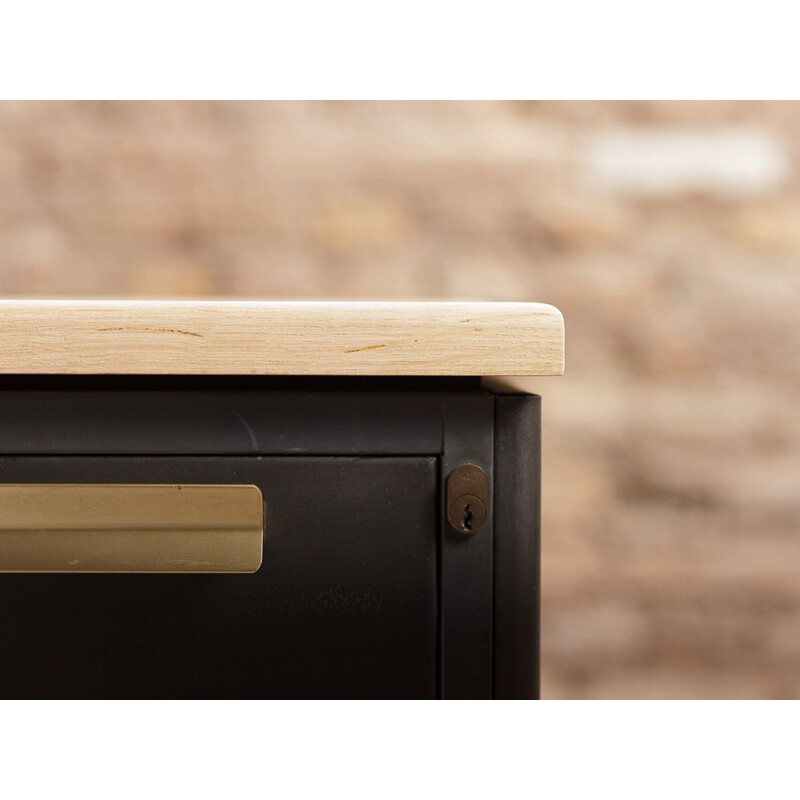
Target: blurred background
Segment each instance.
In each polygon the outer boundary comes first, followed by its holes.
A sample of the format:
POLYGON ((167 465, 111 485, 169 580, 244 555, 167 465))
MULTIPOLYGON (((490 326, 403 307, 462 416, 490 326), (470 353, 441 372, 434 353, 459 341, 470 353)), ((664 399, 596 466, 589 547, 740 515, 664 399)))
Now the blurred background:
POLYGON ((522 385, 544 396, 543 696, 549 698, 800 698, 800 103, 40 103, 0 103, 0 296, 73 296, 535 300, 560 306, 567 323, 567 374, 562 378, 530 379, 522 385))

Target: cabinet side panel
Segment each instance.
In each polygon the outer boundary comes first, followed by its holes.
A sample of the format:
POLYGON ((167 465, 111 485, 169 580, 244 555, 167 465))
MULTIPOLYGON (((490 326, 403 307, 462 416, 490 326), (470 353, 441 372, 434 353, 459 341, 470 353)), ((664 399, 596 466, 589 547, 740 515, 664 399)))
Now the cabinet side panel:
POLYGON ((510 395, 495 397, 494 579, 494 696, 498 699, 537 699, 539 695, 539 653, 541 454, 540 444, 541 398, 537 396, 510 395))

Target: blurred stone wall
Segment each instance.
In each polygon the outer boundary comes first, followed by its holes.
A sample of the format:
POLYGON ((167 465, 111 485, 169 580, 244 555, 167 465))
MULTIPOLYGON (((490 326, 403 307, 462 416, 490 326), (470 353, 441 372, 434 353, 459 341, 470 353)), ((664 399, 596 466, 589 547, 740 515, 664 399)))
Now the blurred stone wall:
POLYGON ((800 105, 775 103, 117 104, 0 103, 0 294, 337 298, 469 298, 546 301, 560 306, 567 320, 567 375, 526 382, 545 397, 543 692, 546 697, 800 697, 800 325, 800 105))

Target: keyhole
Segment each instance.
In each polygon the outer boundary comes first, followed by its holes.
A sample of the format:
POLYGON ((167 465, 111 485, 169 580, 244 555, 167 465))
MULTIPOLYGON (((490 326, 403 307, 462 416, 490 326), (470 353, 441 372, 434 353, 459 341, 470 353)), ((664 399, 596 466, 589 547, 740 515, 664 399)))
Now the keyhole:
POLYGON ((471 531, 473 518, 472 508, 470 504, 467 504, 464 509, 464 514, 462 520, 462 526, 465 531, 471 531))

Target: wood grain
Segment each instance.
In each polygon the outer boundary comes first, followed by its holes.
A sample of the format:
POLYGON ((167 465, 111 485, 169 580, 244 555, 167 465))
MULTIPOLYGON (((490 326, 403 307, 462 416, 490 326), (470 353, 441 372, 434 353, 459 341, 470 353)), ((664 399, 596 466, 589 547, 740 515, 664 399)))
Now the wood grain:
POLYGON ((47 300, 0 300, 0 374, 177 374, 482 376, 503 375, 560 375, 564 367, 564 325, 561 313, 551 305, 532 303, 166 301, 47 300))

